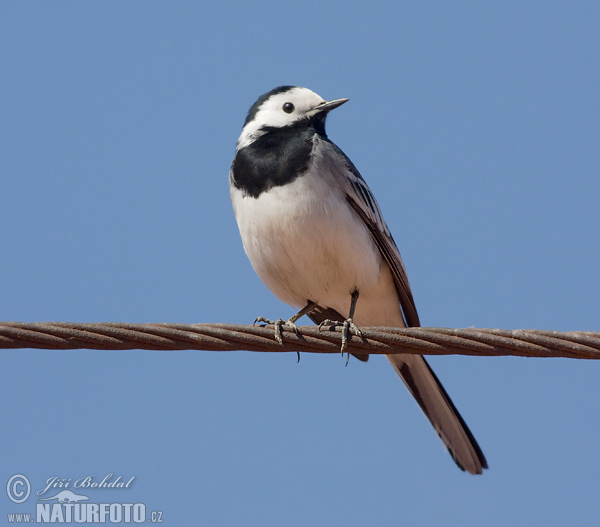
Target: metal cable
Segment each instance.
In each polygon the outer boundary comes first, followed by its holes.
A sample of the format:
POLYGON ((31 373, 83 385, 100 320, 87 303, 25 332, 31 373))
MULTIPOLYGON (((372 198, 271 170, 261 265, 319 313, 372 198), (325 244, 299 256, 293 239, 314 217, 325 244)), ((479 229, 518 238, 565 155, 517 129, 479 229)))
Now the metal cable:
MULTIPOLYGON (((128 323, 0 322, 0 348, 77 349, 118 350, 136 349, 155 350, 183 350, 287 352, 340 353, 341 331, 320 330, 315 326, 299 327, 300 334, 283 330, 283 345, 275 342, 273 327, 226 324, 173 324, 161 323, 139 324, 128 323)), ((362 328, 363 338, 353 336, 346 349, 351 353, 372 354, 407 353, 427 355, 448 355, 550 357, 600 359, 600 333, 582 331, 566 332, 539 330, 526 330, 426 328, 378 328, 362 328)))

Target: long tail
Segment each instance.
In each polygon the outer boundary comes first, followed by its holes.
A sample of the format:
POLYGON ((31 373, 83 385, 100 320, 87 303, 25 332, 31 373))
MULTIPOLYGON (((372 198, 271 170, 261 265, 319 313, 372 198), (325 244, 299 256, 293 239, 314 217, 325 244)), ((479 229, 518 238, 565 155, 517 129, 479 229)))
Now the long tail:
MULTIPOLYGON (((424 357, 416 355, 386 355, 386 356, 415 399, 433 426, 454 460, 461 470, 465 470, 472 474, 481 474, 483 469, 488 468, 486 459, 473 435, 435 374, 426 361, 424 357)), ((345 319, 337 311, 323 308, 319 306, 308 316, 317 324, 327 319, 338 320, 345 319)), ((368 360, 369 355, 354 355, 362 361, 368 360)))
POLYGON ((481 474, 483 469, 488 468, 486 459, 473 435, 430 366, 422 356, 414 355, 385 355, 418 403, 460 469, 465 470, 472 474, 481 474))

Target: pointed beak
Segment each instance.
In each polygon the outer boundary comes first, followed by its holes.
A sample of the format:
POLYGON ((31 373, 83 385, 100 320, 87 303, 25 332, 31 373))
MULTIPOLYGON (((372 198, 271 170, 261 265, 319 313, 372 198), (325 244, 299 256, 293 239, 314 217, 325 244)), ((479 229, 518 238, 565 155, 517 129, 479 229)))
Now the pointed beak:
POLYGON ((318 113, 324 112, 326 113, 340 106, 345 103, 350 99, 347 98, 341 98, 343 99, 338 99, 325 102, 315 107, 314 111, 318 113))

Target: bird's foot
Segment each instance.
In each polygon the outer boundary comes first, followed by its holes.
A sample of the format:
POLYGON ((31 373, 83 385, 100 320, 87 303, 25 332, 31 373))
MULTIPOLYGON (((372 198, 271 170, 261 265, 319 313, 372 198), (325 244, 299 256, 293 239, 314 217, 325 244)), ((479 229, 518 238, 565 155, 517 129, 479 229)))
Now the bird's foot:
MULTIPOLYGON (((360 329, 353 321, 351 317, 343 321, 333 321, 328 319, 324 321, 319 324, 319 330, 322 330, 322 328, 327 326, 331 329, 338 327, 342 327, 342 337, 341 352, 343 356, 347 343, 349 339, 350 341, 353 334, 361 338, 363 337, 362 331, 360 329)), ((349 352, 348 354, 348 361, 349 359, 349 352)))
POLYGON ((279 344, 283 344, 282 334, 282 330, 286 329, 292 331, 297 335, 301 334, 300 333, 298 327, 294 323, 293 319, 284 320, 280 318, 274 321, 261 316, 260 316, 255 319, 254 324, 261 322, 275 326, 274 327, 274 335, 275 339, 279 344))

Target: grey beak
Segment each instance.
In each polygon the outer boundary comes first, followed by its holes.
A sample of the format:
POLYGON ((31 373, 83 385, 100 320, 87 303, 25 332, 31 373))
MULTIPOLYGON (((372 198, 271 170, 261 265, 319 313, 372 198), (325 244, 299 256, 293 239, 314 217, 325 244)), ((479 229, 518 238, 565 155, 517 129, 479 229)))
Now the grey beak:
POLYGON ((314 108, 318 112, 328 112, 335 108, 336 108, 347 102, 350 99, 346 98, 343 98, 334 100, 327 101, 314 108))

